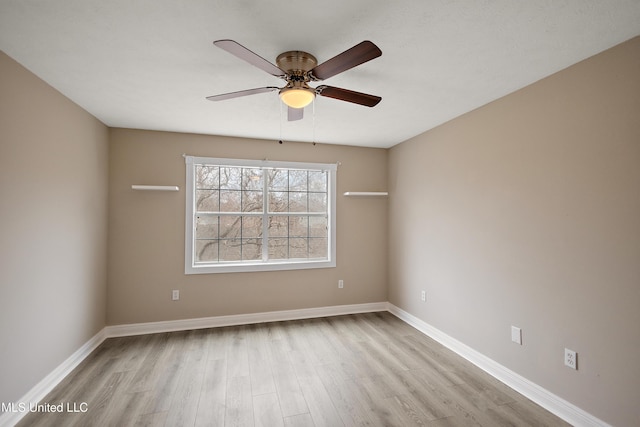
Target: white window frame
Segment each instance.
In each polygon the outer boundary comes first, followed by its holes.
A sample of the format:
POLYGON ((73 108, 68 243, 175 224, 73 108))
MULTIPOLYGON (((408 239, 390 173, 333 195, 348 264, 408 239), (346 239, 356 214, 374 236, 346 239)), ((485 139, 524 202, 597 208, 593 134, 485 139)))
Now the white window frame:
MULTIPOLYGON (((186 170, 186 205, 185 228, 185 274, 196 274, 246 272, 288 270, 323 268, 331 268, 336 266, 336 179, 337 165, 333 164, 260 160, 235 159, 185 156, 186 170), (256 167, 265 168, 323 170, 328 171, 328 196, 327 223, 329 228, 328 233, 328 259, 316 260, 301 259, 244 261, 202 264, 195 262, 195 228, 196 218, 195 195, 195 171, 196 165, 209 165, 239 167, 256 167)), ((266 216, 267 212, 262 213, 266 216)))

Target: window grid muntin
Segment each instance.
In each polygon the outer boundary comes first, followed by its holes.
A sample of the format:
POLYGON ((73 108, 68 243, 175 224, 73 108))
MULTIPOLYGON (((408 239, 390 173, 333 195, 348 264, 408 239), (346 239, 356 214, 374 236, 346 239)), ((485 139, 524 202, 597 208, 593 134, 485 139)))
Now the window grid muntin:
MULTIPOLYGON (((243 261, 242 250, 244 239, 242 235, 242 223, 240 227, 241 233, 239 238, 232 238, 241 242, 240 251, 240 260, 225 261, 220 259, 220 242, 226 240, 220 237, 220 217, 225 216, 240 216, 241 222, 243 216, 261 216, 263 233, 260 238, 262 250, 262 262, 266 263, 275 260, 269 257, 269 244, 270 240, 268 218, 272 216, 285 216, 289 218, 287 230, 287 249, 286 258, 275 258, 276 261, 319 260, 330 261, 331 251, 329 246, 331 242, 329 223, 330 206, 329 204, 330 174, 328 169, 320 169, 265 167, 258 168, 253 167, 207 164, 194 164, 195 172, 201 167, 218 169, 218 177, 217 188, 198 187, 198 183, 194 182, 194 193, 204 190, 218 190, 218 211, 197 211, 197 206, 194 206, 194 217, 209 215, 218 216, 218 238, 217 261, 198 261, 195 252, 193 259, 195 264, 214 265, 221 265, 225 263, 237 263, 243 261), (263 192, 262 190, 263 208, 262 212, 248 211, 243 211, 243 198, 247 192, 256 191, 243 189, 242 182, 245 170, 258 170, 262 171, 263 192), (285 191, 278 191, 287 193, 287 211, 269 211, 270 194, 277 191, 270 190, 272 177, 264 171, 287 172, 287 187, 285 191), (222 211, 222 191, 239 191, 241 212, 222 211), (230 184, 223 185, 221 170, 239 169, 240 183, 240 189, 230 188, 230 184), (306 235, 302 237, 296 236, 291 237, 291 217, 306 217, 306 235), (325 234, 321 236, 311 236, 311 217, 323 217, 325 221, 325 234), (291 258, 291 239, 302 239, 305 243, 305 256, 300 258, 291 258), (324 211, 309 212, 311 194, 318 195, 324 195, 324 211), (304 211, 291 211, 291 193, 304 195, 304 211), (292 188, 291 170, 304 175, 304 189, 292 188), (311 258, 312 243, 325 240, 323 256, 311 258), (321 174, 323 180, 318 190, 311 190, 311 174, 321 174)), ((194 221, 194 250, 198 240, 196 226, 198 222, 194 221)), ((193 181, 198 181, 196 172, 193 181)), ((318 181, 312 181, 316 187, 318 181)))

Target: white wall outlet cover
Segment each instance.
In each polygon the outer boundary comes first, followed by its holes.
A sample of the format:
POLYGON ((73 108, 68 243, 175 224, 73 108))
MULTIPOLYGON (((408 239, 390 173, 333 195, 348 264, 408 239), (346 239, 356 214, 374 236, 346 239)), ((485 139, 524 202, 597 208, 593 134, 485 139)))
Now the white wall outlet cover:
POLYGON ((569 367, 575 370, 577 370, 577 354, 575 351, 565 348, 564 359, 564 364, 569 367))
POLYGON ((511 338, 512 342, 522 345, 522 338, 521 329, 517 327, 513 326, 511 326, 511 338))

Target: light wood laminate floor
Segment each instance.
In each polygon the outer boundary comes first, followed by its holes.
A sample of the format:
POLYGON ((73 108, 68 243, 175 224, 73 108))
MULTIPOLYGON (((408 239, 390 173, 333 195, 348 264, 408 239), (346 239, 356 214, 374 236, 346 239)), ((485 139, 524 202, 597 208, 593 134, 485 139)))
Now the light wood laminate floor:
POLYGON ((305 320, 280 322, 107 339, 43 400, 50 404, 68 403, 87 412, 30 413, 17 425, 22 426, 281 426, 519 426, 562 426, 567 424, 389 313, 382 312, 305 320))

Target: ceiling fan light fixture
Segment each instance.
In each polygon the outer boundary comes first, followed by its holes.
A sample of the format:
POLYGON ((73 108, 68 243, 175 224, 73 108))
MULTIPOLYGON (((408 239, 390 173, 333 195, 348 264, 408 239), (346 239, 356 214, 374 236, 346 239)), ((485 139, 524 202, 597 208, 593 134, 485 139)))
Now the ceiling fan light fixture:
POLYGON ((303 108, 308 105, 314 100, 315 96, 315 91, 310 88, 306 88, 286 87, 281 89, 279 94, 281 99, 288 107, 295 108, 303 108))
POLYGON ((284 52, 277 56, 275 65, 233 40, 224 39, 214 41, 214 45, 276 77, 281 78, 286 81, 286 86, 282 88, 270 86, 215 95, 206 97, 209 101, 218 101, 277 90, 282 101, 288 108, 287 121, 297 121, 303 118, 304 108, 312 102, 318 95, 369 107, 373 107, 381 101, 381 97, 330 86, 323 85, 315 88, 309 87, 308 83, 327 79, 380 56, 383 52, 373 43, 366 40, 339 54, 319 65, 317 59, 307 52, 297 50, 284 52))

